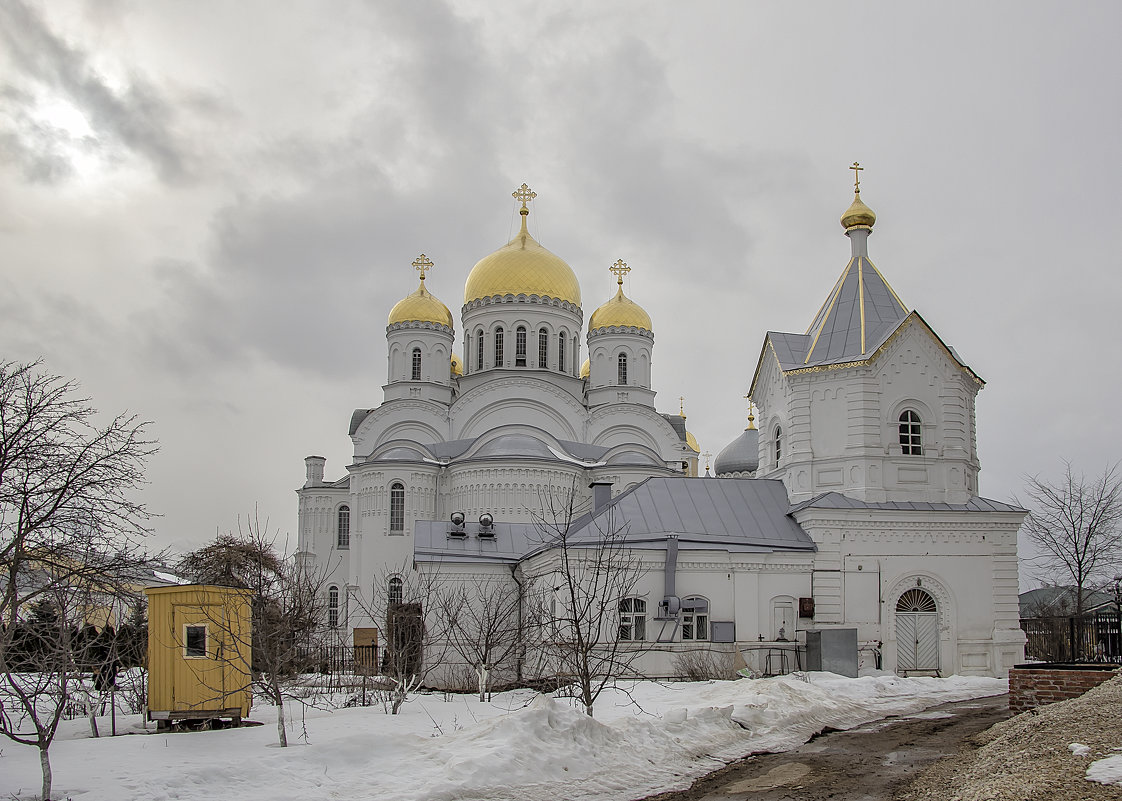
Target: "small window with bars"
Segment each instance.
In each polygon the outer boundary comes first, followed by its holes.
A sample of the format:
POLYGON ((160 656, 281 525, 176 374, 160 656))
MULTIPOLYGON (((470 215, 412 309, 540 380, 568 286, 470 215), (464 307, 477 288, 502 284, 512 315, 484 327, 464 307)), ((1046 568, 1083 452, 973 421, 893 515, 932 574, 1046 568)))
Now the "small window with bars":
POLYGON ((922 455, 922 428, 920 416, 914 411, 909 409, 904 411, 899 417, 899 439, 903 455, 922 455))

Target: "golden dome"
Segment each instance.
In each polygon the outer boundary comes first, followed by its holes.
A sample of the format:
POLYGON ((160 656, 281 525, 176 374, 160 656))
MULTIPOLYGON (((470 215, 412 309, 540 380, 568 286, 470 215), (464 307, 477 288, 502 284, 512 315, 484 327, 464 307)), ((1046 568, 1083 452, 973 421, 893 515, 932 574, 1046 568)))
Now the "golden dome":
POLYGON ((690 432, 686 430, 686 442, 690 449, 696 453, 700 453, 699 446, 694 435, 690 432))
POLYGON ((589 330, 595 330, 608 327, 634 327, 653 331, 651 319, 642 307, 625 296, 621 285, 615 297, 604 304, 594 311, 589 320, 589 330))
POLYGON ((841 218, 840 223, 846 230, 858 226, 863 226, 872 227, 876 220, 876 215, 867 205, 862 202, 859 192, 857 192, 853 202, 841 218))
POLYGON ((422 275, 418 289, 414 292, 397 303, 392 309, 388 318, 388 325, 405 322, 429 322, 449 327, 453 327, 453 318, 449 309, 426 289, 424 276, 422 275))
POLYGON ((589 330, 594 331, 601 328, 612 327, 634 327, 653 331, 651 319, 643 308, 625 296, 623 292, 623 276, 631 270, 622 260, 618 260, 609 270, 617 275, 618 288, 616 296, 595 310, 589 320, 589 330))
POLYGON ((468 303, 481 298, 510 295, 535 295, 569 302, 577 306, 581 303, 580 286, 575 274, 567 263, 541 245, 529 235, 527 228, 528 209, 524 206, 520 212, 522 216, 521 230, 508 244, 477 262, 469 274, 465 287, 464 302, 468 303))
POLYGON ((450 374, 454 377, 461 377, 463 374, 463 364, 462 360, 458 354, 452 354, 450 362, 450 374))
POLYGON ((580 370, 580 378, 585 379, 589 378, 590 374, 590 360, 586 359, 583 363, 580 370))

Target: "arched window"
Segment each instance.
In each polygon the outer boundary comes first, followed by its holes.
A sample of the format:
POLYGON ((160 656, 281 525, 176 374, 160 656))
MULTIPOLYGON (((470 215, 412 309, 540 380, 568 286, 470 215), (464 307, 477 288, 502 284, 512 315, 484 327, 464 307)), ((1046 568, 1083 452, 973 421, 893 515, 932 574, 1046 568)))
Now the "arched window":
POLYGON ((345 505, 339 507, 337 515, 337 547, 341 549, 348 549, 350 540, 350 513, 349 506, 345 505))
POLYGON ((538 344, 538 367, 543 369, 548 367, 548 331, 544 328, 539 329, 538 344))
POLYGON ((502 367, 504 359, 503 346, 504 331, 501 326, 495 329, 494 340, 494 367, 502 367))
POLYGON ((396 482, 391 485, 390 492, 390 524, 389 528, 391 533, 404 533, 404 525, 405 491, 403 483, 396 482))
POLYGON ((518 326, 516 330, 516 351, 515 366, 526 366, 527 350, 527 332, 525 326, 518 326))
POLYGON ((399 605, 403 603, 403 583, 401 578, 396 576, 390 578, 388 582, 387 593, 387 601, 390 606, 399 605))
POLYGON ((412 372, 411 376, 412 380, 421 380, 421 352, 420 348, 414 348, 412 352, 412 372))
POLYGON ((681 629, 683 641, 705 641, 709 639, 709 605, 707 600, 698 596, 683 598, 682 605, 682 618, 681 629))
POLYGON ((482 330, 478 330, 477 334, 476 363, 475 367, 476 371, 484 369, 484 334, 482 330))
POLYGON ((915 411, 909 409, 904 411, 899 417, 899 439, 903 455, 922 455, 922 434, 921 419, 915 411))
POLYGON ((620 385, 626 385, 628 382, 628 372, 627 357, 625 353, 620 353, 618 357, 618 366, 617 383, 620 385))
POLYGON ((335 585, 331 585, 328 589, 328 625, 331 629, 339 626, 339 588, 335 585))
POLYGON ((558 368, 560 372, 565 373, 565 352, 566 338, 564 332, 563 332, 558 335, 558 368))
POLYGON ((778 425, 775 430, 774 445, 775 461, 775 465, 779 466, 781 461, 783 449, 782 446, 782 429, 778 425))
POLYGON ((622 641, 641 641, 645 639, 646 604, 644 599, 636 598, 623 598, 619 604, 619 630, 618 639, 622 641))

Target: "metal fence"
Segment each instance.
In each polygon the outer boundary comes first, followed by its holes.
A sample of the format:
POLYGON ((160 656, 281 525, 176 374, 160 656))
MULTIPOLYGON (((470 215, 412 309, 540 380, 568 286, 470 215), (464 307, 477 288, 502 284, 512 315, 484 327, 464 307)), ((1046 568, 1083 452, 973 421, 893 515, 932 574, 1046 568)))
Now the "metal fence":
POLYGON ((1082 617, 1054 617, 1022 618, 1020 623, 1027 636, 1026 647, 1026 658, 1045 662, 1114 661, 1122 658, 1122 628, 1119 612, 1112 610, 1087 614, 1082 617))
POLYGON ((362 646, 330 645, 307 649, 300 656, 304 665, 303 672, 320 674, 326 678, 326 684, 336 689, 345 689, 353 685, 352 677, 373 675, 379 672, 378 645, 362 646))

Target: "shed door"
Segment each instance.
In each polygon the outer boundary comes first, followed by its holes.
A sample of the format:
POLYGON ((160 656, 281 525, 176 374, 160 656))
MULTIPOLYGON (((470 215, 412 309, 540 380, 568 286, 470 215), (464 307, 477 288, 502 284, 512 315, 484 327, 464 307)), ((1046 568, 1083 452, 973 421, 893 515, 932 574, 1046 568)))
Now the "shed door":
POLYGON ((902 595, 896 606, 897 672, 920 671, 933 671, 939 669, 938 613, 934 598, 921 589, 911 589, 902 595))
POLYGON ((230 688, 226 687, 221 643, 227 639, 223 624, 222 605, 192 604, 188 605, 175 605, 173 634, 177 652, 174 659, 173 705, 176 710, 200 709, 205 710, 223 709, 227 706, 226 697, 230 688))

